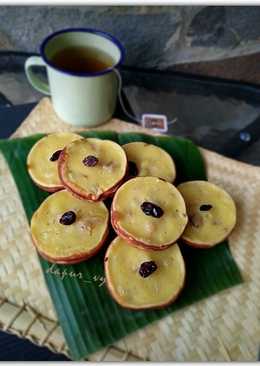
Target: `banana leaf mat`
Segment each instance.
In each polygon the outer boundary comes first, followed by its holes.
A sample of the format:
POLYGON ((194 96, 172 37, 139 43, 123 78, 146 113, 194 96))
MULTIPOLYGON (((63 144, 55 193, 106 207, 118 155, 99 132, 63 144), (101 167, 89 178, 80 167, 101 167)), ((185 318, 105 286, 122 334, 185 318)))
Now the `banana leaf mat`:
MULTIPOLYGON (((238 269, 231 255, 227 241, 209 250, 195 250, 182 246, 187 273, 185 288, 176 303, 162 310, 131 311, 123 309, 112 300, 104 284, 104 274, 103 267, 104 249, 96 257, 84 263, 73 265, 54 265, 39 257, 40 261, 51 296, 70 351, 71 357, 76 360, 81 359, 112 343, 143 326, 161 318, 169 313, 241 282, 241 277, 238 269)), ((120 134, 101 131, 80 133, 86 137, 95 137, 103 139, 109 139, 123 144, 134 141, 142 141, 158 145, 168 151, 175 160, 179 182, 194 180, 206 179, 206 175, 201 154, 197 148, 190 141, 173 137, 153 136, 135 133, 126 133, 120 134)), ((5 157, 17 185, 28 220, 30 221, 32 214, 47 195, 33 184, 27 172, 26 165, 26 158, 31 148, 43 135, 37 135, 27 138, 0 141, 0 149, 5 157)))

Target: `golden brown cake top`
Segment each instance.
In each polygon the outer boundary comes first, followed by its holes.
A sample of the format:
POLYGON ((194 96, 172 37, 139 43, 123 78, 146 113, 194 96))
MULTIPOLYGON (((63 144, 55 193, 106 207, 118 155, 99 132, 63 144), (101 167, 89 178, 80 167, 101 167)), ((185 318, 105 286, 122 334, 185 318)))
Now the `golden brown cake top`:
POLYGON ((62 149, 68 144, 75 140, 83 138, 81 136, 73 133, 53 133, 55 134, 50 134, 42 138, 36 143, 34 145, 30 151, 27 158, 27 165, 28 171, 34 181, 41 186, 51 187, 62 186, 58 173, 57 165, 58 159, 62 149))
POLYGON ((163 251, 155 251, 139 249, 129 245, 124 239, 117 237, 110 245, 105 256, 105 264, 107 284, 113 296, 119 304, 126 307, 135 309, 165 306, 176 298, 184 285, 185 271, 185 267, 182 255, 178 245, 176 244, 163 251))
POLYGON ((119 188, 114 197, 112 205, 112 221, 114 220, 119 231, 123 231, 125 235, 128 235, 141 242, 156 247, 172 244, 180 237, 187 223, 186 207, 183 199, 180 193, 173 185, 158 178, 152 177, 138 177, 130 180, 125 183, 119 188))
POLYGON ((186 204, 189 222, 183 234, 183 239, 188 242, 193 243, 198 246, 201 245, 207 247, 211 246, 224 240, 228 236, 235 225, 236 221, 236 209, 234 201, 226 191, 212 183, 205 181, 191 181, 180 184, 177 188, 184 198, 186 204))
POLYGON ((108 211, 103 202, 92 202, 76 198, 70 193, 65 190, 63 190, 51 195, 43 201, 32 217, 31 224, 31 230, 34 241, 38 250, 53 258, 67 258, 84 254, 94 249, 102 241, 107 230, 109 215, 108 211))
POLYGON ((144 142, 132 142, 127 144, 123 145, 125 151, 129 162, 129 170, 130 175, 135 176, 151 176, 158 177, 164 179, 169 182, 174 182, 176 175, 175 163, 171 157, 166 151, 161 148, 157 146, 152 144, 148 144, 144 142))
POLYGON ((102 140, 93 138, 90 138, 76 141, 66 147, 61 165, 60 172, 64 184, 83 197, 91 196, 94 198, 98 198, 103 194, 113 188, 116 184, 122 180, 126 173, 127 161, 125 153, 121 146, 114 142, 109 140, 102 140))

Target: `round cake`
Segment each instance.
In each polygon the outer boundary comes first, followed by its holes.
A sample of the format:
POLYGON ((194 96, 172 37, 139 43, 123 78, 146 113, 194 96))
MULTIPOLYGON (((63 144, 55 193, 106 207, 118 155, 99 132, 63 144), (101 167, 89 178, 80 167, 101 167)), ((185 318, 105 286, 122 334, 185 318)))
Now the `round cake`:
POLYGON ((130 177, 141 176, 152 176, 160 178, 172 183, 174 182, 176 175, 176 171, 175 164, 172 158, 166 151, 155 145, 142 142, 132 142, 127 144, 123 145, 123 147, 126 153, 128 161, 128 173, 130 177))
POLYGON ((185 204, 183 198, 177 189, 171 184, 165 181, 155 177, 136 177, 123 184, 117 191, 114 196, 111 208, 111 219, 113 227, 117 234, 127 240, 128 242, 146 249, 160 250, 165 249, 177 241, 182 234, 188 221, 185 204))
POLYGON ((131 309, 139 309, 158 308, 166 306, 173 302, 177 297, 181 291, 184 285, 185 275, 185 265, 178 243, 163 251, 151 251, 144 250, 131 246, 122 238, 116 237, 108 248, 105 257, 105 264, 106 284, 112 296, 119 305, 131 309))
POLYGON ((64 147, 68 144, 75 140, 81 139, 81 136, 73 133, 53 133, 55 134, 50 134, 42 138, 36 143, 34 145, 30 151, 27 158, 27 168, 30 175, 35 184, 40 187, 40 188, 49 192, 54 192, 63 188, 64 188, 59 178, 57 165, 60 154, 64 147))
POLYGON ((186 204, 189 222, 181 238, 188 244, 194 247, 203 248, 209 248, 223 241, 230 234, 236 223, 236 209, 234 201, 228 193, 221 188, 213 184, 206 181, 192 181, 181 184, 177 187, 184 199, 186 204))
POLYGON ((74 194, 81 198, 95 201, 102 200, 112 195, 122 181, 125 176, 127 167, 127 160, 125 152, 120 145, 112 141, 93 138, 89 138, 71 142, 63 151, 59 160, 59 175, 64 186, 74 194))
POLYGON ((102 246, 108 234, 109 214, 108 210, 103 202, 92 202, 85 200, 81 200, 75 197, 69 192, 64 189, 51 195, 45 199, 33 215, 31 222, 31 232, 34 244, 40 255, 49 261, 54 263, 67 264, 77 263, 85 260, 95 255, 102 246))

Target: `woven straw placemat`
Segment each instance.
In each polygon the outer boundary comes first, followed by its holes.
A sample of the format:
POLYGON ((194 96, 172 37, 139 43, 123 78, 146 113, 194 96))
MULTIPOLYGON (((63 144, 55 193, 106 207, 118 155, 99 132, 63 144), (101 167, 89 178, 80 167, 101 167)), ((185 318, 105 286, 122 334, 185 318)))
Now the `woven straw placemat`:
MULTIPOLYGON (((207 164, 209 180, 218 184, 231 193, 236 202, 238 211, 238 223, 230 238, 230 246, 234 257, 242 273, 245 282, 241 285, 234 287, 179 311, 128 336, 114 345, 90 356, 89 360, 96 361, 103 360, 120 361, 124 360, 181 361, 256 361, 260 342, 260 209, 259 201, 260 191, 260 168, 229 159, 215 153, 201 149, 207 164)), ((29 339, 39 345, 43 345, 57 352, 68 353, 67 347, 45 284, 36 253, 32 246, 28 224, 15 184, 4 158, 0 155, 0 198, 1 202, 0 219, 0 325, 1 329, 29 339)), ((30 114, 13 135, 13 137, 21 137, 40 132, 50 132, 74 130, 74 128, 63 123, 56 115, 48 98, 44 98, 30 114)), ((145 131, 138 126, 114 119, 98 129, 121 131, 145 131)))

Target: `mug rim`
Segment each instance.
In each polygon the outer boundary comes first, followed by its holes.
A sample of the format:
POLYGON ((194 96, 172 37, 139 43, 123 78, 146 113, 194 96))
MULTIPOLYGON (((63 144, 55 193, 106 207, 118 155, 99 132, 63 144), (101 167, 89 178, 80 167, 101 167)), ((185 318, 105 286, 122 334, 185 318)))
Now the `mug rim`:
POLYGON ((48 35, 42 42, 40 46, 40 54, 46 64, 57 71, 73 76, 86 77, 86 76, 91 77, 100 76, 108 73, 112 71, 116 68, 121 65, 125 58, 125 49, 121 42, 117 38, 106 32, 97 29, 80 27, 81 28, 67 28, 59 30, 53 33, 48 35), (120 52, 120 57, 118 61, 111 67, 109 67, 101 71, 93 72, 83 72, 69 71, 58 68, 52 61, 48 59, 45 53, 45 48, 48 42, 53 38, 58 35, 65 33, 69 33, 72 32, 79 32, 95 34, 107 39, 113 43, 117 46, 120 52))

